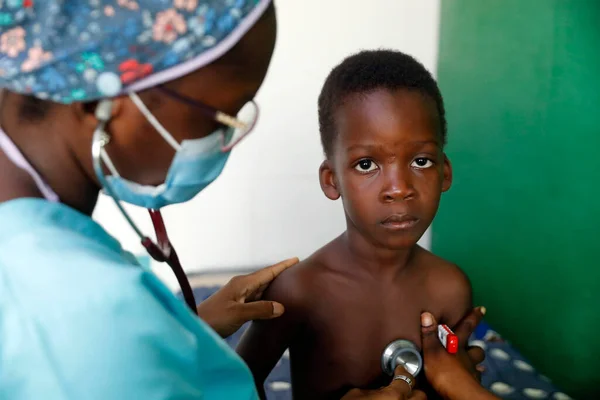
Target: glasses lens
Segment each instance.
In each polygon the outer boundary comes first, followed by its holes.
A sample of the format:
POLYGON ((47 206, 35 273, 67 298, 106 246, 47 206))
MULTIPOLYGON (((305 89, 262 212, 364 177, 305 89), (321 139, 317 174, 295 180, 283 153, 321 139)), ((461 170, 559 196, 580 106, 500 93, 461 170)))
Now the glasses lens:
POLYGON ((231 128, 225 138, 223 145, 225 149, 230 149, 234 146, 250 132, 254 127, 258 118, 258 107, 254 101, 250 101, 244 105, 237 115, 236 117, 236 121, 232 121, 231 128))

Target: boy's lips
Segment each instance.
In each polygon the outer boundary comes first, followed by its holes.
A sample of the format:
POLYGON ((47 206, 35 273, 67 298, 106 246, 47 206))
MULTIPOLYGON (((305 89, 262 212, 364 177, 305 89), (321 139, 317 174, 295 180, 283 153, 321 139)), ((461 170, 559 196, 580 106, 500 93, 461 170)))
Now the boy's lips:
POLYGON ((384 219, 381 223, 384 228, 391 230, 404 230, 409 229, 415 226, 419 222, 419 218, 406 214, 393 214, 384 219))

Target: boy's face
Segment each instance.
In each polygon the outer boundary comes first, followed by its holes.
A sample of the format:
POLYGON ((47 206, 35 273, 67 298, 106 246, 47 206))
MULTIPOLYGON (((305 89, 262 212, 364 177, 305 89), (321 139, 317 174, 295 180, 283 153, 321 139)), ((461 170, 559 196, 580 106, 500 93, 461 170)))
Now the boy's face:
POLYGON ((322 189, 330 199, 342 198, 349 229, 355 229, 371 241, 386 248, 397 249, 413 246, 425 232, 436 214, 442 192, 448 190, 451 184, 451 167, 443 151, 437 112, 434 101, 420 92, 405 90, 379 90, 366 94, 351 96, 337 109, 335 124, 337 132, 330 157, 321 166, 320 175, 322 189))

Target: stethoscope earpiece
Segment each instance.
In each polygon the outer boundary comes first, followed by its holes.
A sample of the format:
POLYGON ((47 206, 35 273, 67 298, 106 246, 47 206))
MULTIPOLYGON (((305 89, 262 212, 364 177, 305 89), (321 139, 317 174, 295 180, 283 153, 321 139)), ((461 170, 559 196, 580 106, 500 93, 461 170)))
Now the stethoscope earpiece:
POLYGON ((113 102, 112 100, 106 99, 105 100, 101 100, 96 107, 95 111, 95 115, 97 119, 101 122, 107 122, 110 120, 112 112, 113 102))

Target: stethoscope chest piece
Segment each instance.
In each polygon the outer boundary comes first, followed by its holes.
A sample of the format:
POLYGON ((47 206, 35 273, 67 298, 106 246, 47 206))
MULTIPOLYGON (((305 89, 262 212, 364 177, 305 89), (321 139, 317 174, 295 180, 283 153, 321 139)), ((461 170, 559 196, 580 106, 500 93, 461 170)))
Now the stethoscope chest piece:
POLYGON ((418 349, 414 343, 407 340, 399 339, 389 344, 385 349, 382 355, 381 361, 382 369, 388 375, 393 376, 395 370, 397 366, 402 365, 414 378, 418 375, 422 367, 423 362, 422 357, 418 349))

